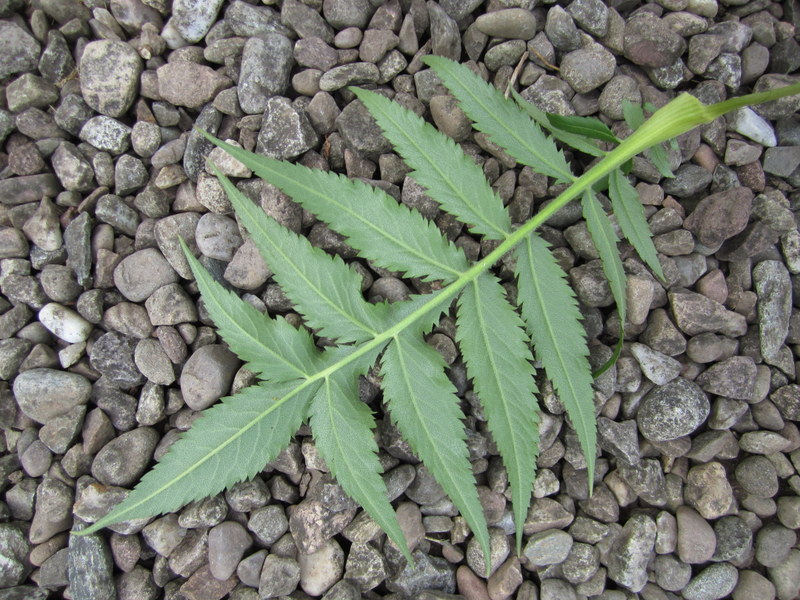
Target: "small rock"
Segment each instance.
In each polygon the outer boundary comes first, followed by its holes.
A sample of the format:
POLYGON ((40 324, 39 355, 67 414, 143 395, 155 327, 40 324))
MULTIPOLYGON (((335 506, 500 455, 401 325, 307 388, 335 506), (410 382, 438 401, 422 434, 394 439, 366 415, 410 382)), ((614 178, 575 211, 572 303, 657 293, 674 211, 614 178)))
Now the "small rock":
POLYGON ((653 552, 656 536, 656 524, 650 517, 640 514, 632 517, 627 521, 619 535, 611 546, 607 561, 608 576, 618 584, 635 593, 640 592, 647 582, 647 565, 653 552))
POLYGON ((600 44, 590 44, 567 54, 562 60, 560 67, 563 79, 579 94, 585 94, 598 88, 608 81, 614 76, 616 61, 613 55, 600 44))
POLYGON ((239 364, 237 357, 224 346, 216 344, 210 344, 202 347, 193 353, 184 366, 180 379, 181 392, 185 403, 194 410, 203 410, 215 402, 221 397, 229 392, 232 381, 239 364))
POLYGON ((203 39, 215 21, 224 0, 174 0, 172 4, 172 17, 171 21, 183 39, 191 43, 196 43, 203 39))
POLYGON ((771 260, 761 262, 753 268, 753 279, 755 290, 758 296, 759 333, 761 354, 768 363, 778 361, 778 354, 788 334, 789 321, 791 313, 792 296, 790 274, 782 262, 771 260))
POLYGON ((745 317, 726 309, 723 305, 697 293, 681 289, 677 289, 667 293, 677 326, 687 335, 694 335, 706 332, 718 332, 731 337, 739 337, 747 331, 747 325, 745 317))
POLYGON ((300 572, 300 585, 304 592, 312 596, 320 596, 326 593, 341 577, 344 567, 345 555, 339 544, 334 540, 329 540, 322 548, 311 554, 299 554, 298 561, 300 572))
MULTIPOLYGON (((6 589, 24 582, 30 570, 28 558, 31 548, 23 533, 14 523, 1 523, 0 528, 0 558, 2 562, 0 568, 0 584, 6 589)), ((0 35, 4 32, 1 24, 0 25, 0 35)))
POLYGON ((109 548, 103 537, 99 535, 77 536, 69 536, 69 555, 68 566, 70 594, 74 600, 95 600, 101 598, 112 598, 116 596, 116 592, 113 575, 113 559, 109 548))
POLYGON ((37 68, 41 49, 39 43, 23 27, 12 21, 2 20, 0 24, 0 79, 5 79, 9 76, 20 72, 31 71, 37 68))
POLYGON ((687 506, 680 506, 677 510, 678 537, 677 548, 679 558, 684 562, 690 564, 700 564, 709 561, 714 553, 716 546, 716 536, 711 526, 693 509, 687 506))
POLYGON ((536 33, 537 21, 533 12, 520 8, 508 8, 510 9, 499 10, 479 15, 475 21, 475 25, 479 31, 491 37, 526 40, 532 39, 536 33))
POLYGON ((678 35, 662 20, 652 13, 648 12, 640 12, 626 22, 624 36, 624 54, 627 59, 640 66, 653 68, 666 67, 673 64, 683 53, 686 47, 685 41, 678 35))
POLYGON ((293 45, 289 39, 277 33, 272 33, 248 39, 243 49, 241 70, 237 89, 240 106, 246 114, 258 114, 264 111, 270 98, 284 93, 289 85, 290 75, 293 64, 293 45))
POLYGON ((267 101, 264 111, 262 126, 258 137, 257 152, 273 158, 283 160, 296 157, 317 145, 318 137, 305 113, 295 109, 289 100, 285 98, 271 98, 267 101))
POLYGON ((724 467, 719 462, 711 462, 696 466, 689 470, 687 477, 687 484, 684 494, 686 501, 696 509, 706 519, 715 519, 735 511, 735 501, 732 489, 728 481, 724 467))
POLYGON ((54 418, 66 414, 75 407, 86 403, 91 395, 91 385, 87 379, 78 374, 46 368, 40 368, 26 371, 18 375, 13 384, 14 397, 23 413, 36 422, 45 423, 54 418))
POLYGON ((129 300, 133 302, 141 302, 145 300, 157 289, 168 284, 177 282, 178 276, 164 257, 159 251, 153 248, 147 248, 132 254, 121 261, 114 270, 114 283, 118 290, 129 300))
POLYGON ((677 439, 693 432, 705 421, 710 412, 710 404, 706 395, 698 385, 680 377, 665 385, 654 388, 642 399, 636 418, 640 431, 645 438, 652 441, 667 441, 677 439))
POLYGON ((213 99, 219 91, 229 86, 231 80, 207 66, 185 61, 180 61, 163 65, 157 69, 159 95, 165 100, 177 106, 183 106, 194 109, 201 107, 213 99))
POLYGON ((281 557, 274 554, 271 554, 266 557, 262 568, 259 586, 259 596, 262 598, 269 598, 287 595, 294 592, 300 580, 300 568, 297 562, 291 558, 281 557))
POLYGON ((643 374, 651 381, 657 385, 664 385, 678 377, 683 367, 678 361, 666 355, 656 351, 643 344, 635 343, 630 346, 631 353, 638 362, 643 374))
POLYGON ((573 538, 566 532, 556 529, 552 529, 533 534, 524 547, 522 557, 523 565, 530 569, 549 565, 562 563, 567 557, 573 545, 573 538))
POLYGON ((109 152, 114 155, 118 155, 124 152, 129 148, 130 142, 130 136, 132 129, 128 126, 108 116, 101 115, 92 118, 87 121, 80 130, 79 136, 81 140, 89 144, 99 150, 109 152))
POLYGON ((731 113, 727 117, 729 129, 747 137, 763 146, 769 147, 773 147, 777 145, 777 141, 775 132, 771 125, 754 111, 749 108, 743 108, 731 113))
POLYGON ((778 493, 779 485, 777 472, 771 461, 763 456, 748 456, 739 462, 735 469, 735 476, 738 483, 747 493, 759 498, 771 498, 778 493))
POLYGON ((436 590, 451 594, 455 593, 455 568, 443 558, 434 557, 417 550, 413 555, 416 567, 406 564, 403 570, 386 582, 386 586, 390 591, 399 593, 405 596, 411 596, 423 591, 429 591, 436 590))
POLYGON ((701 243, 711 248, 716 248, 723 242, 744 230, 748 223, 752 207, 753 193, 749 188, 741 187, 735 187, 703 198, 692 213, 684 222, 684 227, 696 235, 701 243))
POLYGON ((142 66, 142 61, 135 49, 126 42, 107 39, 89 42, 82 53, 80 63, 80 82, 83 99, 92 108, 103 115, 116 118, 124 115, 132 105, 136 97, 142 66))
POLYGON ((682 593, 685 600, 718 600, 727 597, 734 589, 738 581, 738 572, 735 566, 728 563, 719 563, 707 567, 691 580, 682 593))
POLYGON ((235 572, 241 558, 252 543, 252 539, 243 526, 234 521, 226 521, 214 527, 209 531, 208 540, 208 556, 210 572, 217 580, 226 580, 235 572))
POLYGON ((107 377, 109 381, 124 388, 134 387, 144 382, 144 378, 137 368, 134 359, 134 353, 137 339, 114 332, 109 332, 99 337, 93 345, 89 354, 92 367, 107 377))
POLYGON ((136 483, 147 467, 152 459, 153 452, 160 438, 159 434, 151 427, 140 427, 124 433, 104 446, 97 454, 92 464, 92 475, 99 481, 105 485, 114 485, 122 487, 129 487, 136 483))

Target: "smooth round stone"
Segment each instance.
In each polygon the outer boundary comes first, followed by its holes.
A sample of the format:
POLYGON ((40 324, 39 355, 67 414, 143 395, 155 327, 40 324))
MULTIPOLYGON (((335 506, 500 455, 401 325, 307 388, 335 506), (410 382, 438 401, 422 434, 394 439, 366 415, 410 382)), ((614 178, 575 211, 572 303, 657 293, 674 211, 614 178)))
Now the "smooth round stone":
POLYGON ((680 506, 677 510, 678 539, 677 544, 678 555, 683 562, 690 564, 698 564, 706 562, 712 557, 716 547, 717 540, 714 531, 707 521, 700 516, 694 509, 686 506, 680 506))
POLYGON ((206 213, 199 220, 195 233, 197 245, 202 254, 211 258, 227 262, 231 261, 235 252, 243 243, 236 220, 214 213, 206 213))
POLYGON ((151 382, 158 385, 171 385, 175 380, 175 374, 171 363, 163 347, 159 341, 152 338, 147 338, 139 341, 134 352, 134 360, 137 367, 142 374, 151 382))
POLYGON ((734 589, 738 581, 738 570, 729 563, 719 563, 707 567, 691 580, 683 592, 683 599, 688 600, 719 600, 728 596, 734 589))
POLYGON ((181 391, 185 402, 192 410, 203 410, 215 402, 228 392, 239 364, 238 358, 224 346, 216 344, 212 344, 201 347, 189 358, 184 366, 180 379, 181 391))
POLYGON ((732 596, 733 600, 774 600, 775 596, 775 587, 770 580, 755 571, 749 570, 740 571, 738 582, 732 596))
POLYGON ((129 487, 136 483, 139 478, 144 472, 151 460, 160 436, 155 429, 148 427, 141 427, 124 433, 107 444, 98 452, 92 464, 91 472, 96 479, 106 486, 112 485, 124 487, 129 487))
POLYGON ((563 531, 554 529, 550 529, 535 534, 531 536, 523 550, 523 562, 532 567, 537 567, 562 563, 568 556, 573 544, 573 538, 567 533, 563 531))
POLYGON ((235 572, 238 565, 245 552, 252 545, 252 539, 245 528, 240 524, 234 521, 226 521, 212 528, 208 535, 208 555, 210 571, 214 578, 223 581, 227 579, 235 572))
POLYGON ((86 341, 91 333, 93 328, 92 324, 75 312, 57 303, 48 303, 39 311, 39 321, 52 333, 64 341, 71 343, 76 343, 86 341))
POLYGON ((298 558, 300 569, 300 585, 304 592, 312 596, 321 596, 331 588, 341 577, 344 567, 344 553, 340 545, 334 540, 329 540, 321 549, 309 554, 300 554, 298 558))
POLYGON ((735 469, 735 477, 740 486, 748 493, 758 498, 771 498, 777 494, 779 487, 778 475, 775 467, 771 461, 765 456, 758 455, 747 457, 738 463, 735 469))
POLYGON ((75 407, 86 403, 90 397, 92 388, 91 383, 83 376, 73 373, 46 368, 27 370, 16 377, 13 386, 13 393, 20 408, 25 415, 39 423, 45 423, 54 418, 65 414, 75 407))
POLYGON ((710 404, 706 395, 698 385, 686 379, 680 377, 663 386, 654 388, 642 399, 636 419, 640 431, 645 438, 654 442, 674 440, 694 432, 706 419, 710 412, 710 404))
POLYGON ((535 15, 531 11, 520 8, 511 8, 491 12, 478 16, 475 22, 477 29, 488 36, 512 39, 528 40, 533 38, 536 34, 537 22, 535 15))
POLYGON ((600 87, 614 76, 616 61, 613 55, 600 44, 591 44, 567 54, 562 60, 560 68, 563 79, 577 92, 581 94, 587 93, 600 87))
POLYGON ((755 547, 755 559, 765 567, 775 567, 781 564, 787 557, 791 549, 795 544, 797 540, 796 532, 792 530, 775 523, 770 523, 760 530, 756 536, 755 547))
POLYGON ((151 294, 164 285, 177 282, 178 276, 161 253, 154 248, 147 248, 132 254, 121 261, 114 270, 114 283, 118 290, 129 300, 133 302, 141 302, 147 299, 151 294))

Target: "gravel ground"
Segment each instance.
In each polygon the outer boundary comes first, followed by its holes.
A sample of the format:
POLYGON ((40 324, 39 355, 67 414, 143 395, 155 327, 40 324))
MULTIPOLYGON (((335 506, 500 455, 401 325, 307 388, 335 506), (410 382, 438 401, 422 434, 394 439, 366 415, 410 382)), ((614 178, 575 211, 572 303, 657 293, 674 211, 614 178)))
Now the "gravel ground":
MULTIPOLYGON (((599 116, 623 136, 622 99, 661 105, 680 91, 690 91, 706 102, 784 84, 800 66, 799 1, 744 0, 568 1, 557 4, 532 0, 253 0, 0 0, 0 424, 5 450, 0 459, 0 598, 251 600, 274 597, 569 600, 583 599, 792 600, 800 596, 800 387, 795 381, 800 338, 800 244, 795 212, 800 196, 800 100, 795 97, 756 111, 746 109, 681 137, 668 154, 677 177, 667 180, 643 157, 632 168, 668 280, 662 285, 623 244, 630 305, 623 356, 595 385, 601 450, 594 495, 590 498, 580 448, 557 399, 545 393, 539 472, 520 557, 514 555, 507 478, 479 411, 467 418, 471 458, 491 531, 494 572, 485 579, 483 558, 464 521, 385 420, 378 430, 387 485, 418 562, 414 570, 328 475, 307 428, 255 480, 151 522, 125 523, 97 535, 71 539, 67 532, 107 513, 205 407, 253 380, 215 334, 175 240, 183 235, 208 269, 258 308, 299 320, 252 245, 242 234, 218 183, 205 169, 205 156, 226 160, 191 128, 195 124, 252 150, 378 182, 399 200, 422 211, 474 257, 483 247, 424 195, 345 85, 375 86, 432 121, 473 155, 520 223, 558 191, 546 178, 519 166, 469 129, 465 116, 419 59, 430 52, 466 62, 503 89, 526 51, 514 84, 521 94, 548 112, 599 116)), ((619 321, 579 210, 565 209, 544 228, 581 300, 595 366, 611 356, 619 321)), ((240 165, 228 163, 240 189, 286 226, 347 260, 354 256, 342 239, 240 165)), ((429 341, 444 354, 466 408, 475 401, 447 318, 429 341)), ((369 298, 404 298, 417 285, 360 263, 369 298)), ((363 381, 362 394, 380 415, 380 397, 373 381, 363 381)))

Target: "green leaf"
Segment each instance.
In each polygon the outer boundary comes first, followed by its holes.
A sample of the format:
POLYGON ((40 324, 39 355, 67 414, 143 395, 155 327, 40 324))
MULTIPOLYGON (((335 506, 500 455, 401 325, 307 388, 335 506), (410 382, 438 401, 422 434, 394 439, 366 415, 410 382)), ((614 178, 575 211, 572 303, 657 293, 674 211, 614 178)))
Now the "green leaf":
POLYGON ((542 364, 568 414, 580 441, 587 464, 590 490, 593 484, 596 449, 596 426, 591 375, 584 329, 581 325, 581 317, 573 291, 568 285, 565 274, 549 250, 546 241, 534 234, 527 237, 515 250, 517 261, 516 268, 519 290, 518 300, 523 318, 534 344, 535 356, 542 364))
MULTIPOLYGON (((651 105, 647 103, 643 106, 634 104, 626 99, 623 102, 623 115, 626 122, 632 130, 637 131, 645 122, 645 118, 644 109, 651 105)), ((674 177, 670 166, 668 157, 664 148, 658 144, 654 144, 649 148, 648 157, 663 177, 674 177)))
POLYGON ((479 542, 485 556, 489 557, 489 541, 487 525, 478 496, 465 442, 465 433, 455 389, 444 372, 444 361, 440 354, 421 339, 403 332, 395 337, 386 350, 381 361, 384 395, 394 423, 420 459, 433 475, 459 510, 479 542))
POLYGON ((361 505, 372 518, 402 550, 408 561, 413 562, 403 533, 398 524, 395 513, 387 498, 387 491, 381 475, 381 467, 377 456, 378 448, 373 435, 374 420, 368 406, 358 399, 358 376, 367 370, 377 354, 373 352, 365 359, 359 359, 357 369, 339 370, 324 380, 309 408, 309 419, 317 449, 338 482, 349 496, 361 505))
POLYGON ((321 335, 344 342, 361 341, 374 337, 385 325, 385 306, 368 304, 361 295, 361 276, 348 266, 337 256, 330 256, 322 250, 311 246, 307 239, 292 232, 279 224, 240 192, 227 177, 216 172, 238 216, 274 274, 274 278, 305 319, 306 324, 312 329, 319 330, 321 335))
POLYGON ((534 105, 523 98, 519 93, 512 89, 512 96, 522 110, 527 113, 529 117, 541 127, 547 129, 554 138, 574 149, 592 156, 602 156, 606 153, 599 148, 594 140, 582 135, 571 133, 557 127, 552 123, 548 117, 549 115, 534 105))
POLYGON ((271 319, 216 282, 192 254, 181 239, 181 245, 194 275, 203 298, 205 307, 218 329, 220 334, 234 352, 245 362, 248 369, 275 383, 290 381, 308 377, 317 369, 320 353, 305 328, 296 328, 281 318, 271 319))
POLYGON ((652 238, 637 191, 620 170, 616 169, 610 174, 608 190, 614 213, 623 235, 629 240, 639 255, 656 275, 659 279, 664 280, 664 274, 653 243, 652 238))
POLYGON ((88 534, 113 523, 143 518, 175 511, 190 502, 215 494, 236 483, 253 477, 280 453, 300 427, 318 383, 293 381, 276 384, 264 383, 247 388, 204 411, 188 432, 184 433, 155 467, 145 475, 132 492, 115 509, 80 534, 88 534))
POLYGON ((491 188, 480 167, 471 160, 451 138, 439 132, 431 125, 409 110, 376 93, 355 88, 351 89, 368 109, 397 151, 414 171, 410 174, 417 182, 428 190, 428 194, 438 202, 443 210, 455 216, 470 227, 474 232, 492 239, 503 239, 511 230, 510 218, 501 200, 491 188))
POLYGON ((575 179, 563 155, 535 122, 512 101, 504 97, 503 93, 484 81, 467 67, 442 57, 429 55, 422 60, 432 68, 459 101, 461 108, 475 123, 476 129, 487 134, 494 143, 505 149, 507 153, 522 164, 531 166, 535 170, 563 182, 571 182, 575 179))
POLYGON ((547 113, 547 118, 553 126, 564 131, 599 140, 617 144, 621 142, 606 125, 598 119, 589 117, 571 116, 565 116, 549 113, 547 113))
POLYGON ((600 203, 591 191, 586 191, 583 196, 582 202, 583 214, 587 223, 587 227, 600 256, 602 266, 617 306, 620 322, 624 324, 626 320, 626 277, 617 246, 618 239, 611 223, 600 203))
POLYGON ((207 138, 254 171, 258 176, 271 183, 347 238, 350 245, 359 250, 360 255, 379 266, 427 281, 439 279, 450 282, 469 266, 463 252, 443 237, 437 227, 416 211, 412 211, 381 190, 358 180, 350 180, 345 176, 261 156, 236 147, 205 134, 207 138))
POLYGON ((539 408, 534 394, 538 391, 534 379, 533 358, 522 320, 505 297, 505 290, 494 276, 484 273, 465 288, 458 301, 457 339, 466 363, 468 371, 482 404, 487 422, 508 473, 516 527, 517 553, 521 551, 522 531, 531 497, 538 453, 539 431, 539 408))

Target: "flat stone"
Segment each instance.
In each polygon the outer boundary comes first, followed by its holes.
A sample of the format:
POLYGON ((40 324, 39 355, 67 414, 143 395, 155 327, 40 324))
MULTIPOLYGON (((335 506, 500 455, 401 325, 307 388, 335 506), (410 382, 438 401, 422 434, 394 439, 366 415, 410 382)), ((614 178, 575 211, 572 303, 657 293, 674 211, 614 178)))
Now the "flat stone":
POLYGON ((89 353, 90 361, 94 369, 106 376, 108 380, 121 387, 128 388, 141 384, 145 379, 136 366, 134 359, 134 353, 137 342, 135 338, 123 335, 116 332, 110 332, 102 335, 94 343, 89 353))
POLYGON ((527 542, 523 550, 522 559, 523 563, 527 568, 531 569, 554 564, 559 564, 566 559, 573 545, 573 538, 566 532, 556 529, 550 529, 533 534, 527 542))
POLYGON ((616 64, 615 56, 599 44, 590 44, 567 54, 562 60, 560 66, 562 78, 578 93, 583 94, 588 93, 598 88, 610 80, 614 75, 616 64))
POLYGON ((324 72, 319 81, 320 90, 327 92, 333 92, 345 87, 352 85, 361 85, 377 82, 380 77, 380 72, 377 66, 371 63, 363 62, 356 62, 351 64, 341 65, 324 72))
POLYGON ((741 337, 747 330, 746 320, 743 316, 728 310, 722 305, 700 294, 683 289, 677 289, 667 293, 677 326, 687 335, 694 335, 706 332, 722 333, 731 337, 741 337))
POLYGON ((717 247, 726 240, 743 231, 748 223, 752 209, 753 193, 749 188, 741 187, 736 187, 731 189, 715 193, 702 199, 694 210, 684 222, 684 227, 696 235, 701 243, 711 248, 717 247))
POLYGON ((122 154, 129 148, 130 142, 131 128, 117 120, 104 115, 100 115, 92 118, 87 121, 80 130, 79 136, 81 140, 102 151, 106 151, 114 155, 122 154))
POLYGON ((129 300, 133 302, 141 302, 145 300, 157 289, 168 284, 177 282, 178 276, 161 253, 156 248, 147 248, 132 254, 121 261, 114 270, 114 283, 121 293, 129 300))
POLYGON ((226 77, 207 66, 184 61, 165 64, 157 69, 159 95, 165 100, 177 106, 183 106, 194 109, 202 107, 215 97, 218 92, 230 85, 230 80, 226 77))
POLYGON ((727 597, 734 589, 738 581, 738 572, 735 566, 728 563, 719 563, 707 567, 691 580, 682 593, 685 600, 718 600, 727 597))
POLYGON ((499 10, 483 14, 477 17, 475 24, 479 31, 491 37, 526 40, 532 39, 536 35, 537 20, 532 11, 521 8, 508 8, 510 9, 499 10))
POLYGON ((39 423, 45 423, 56 417, 66 414, 75 407, 86 403, 91 395, 91 385, 87 379, 78 374, 45 368, 27 370, 17 376, 13 385, 14 396, 22 412, 30 418, 39 423))
POLYGON ((744 356, 735 356, 715 364, 699 375, 695 381, 708 393, 748 401, 752 400, 755 392, 757 369, 752 358, 744 356))

